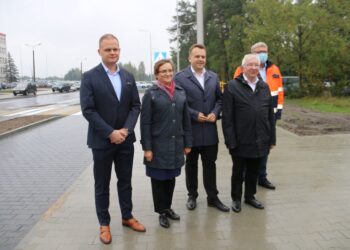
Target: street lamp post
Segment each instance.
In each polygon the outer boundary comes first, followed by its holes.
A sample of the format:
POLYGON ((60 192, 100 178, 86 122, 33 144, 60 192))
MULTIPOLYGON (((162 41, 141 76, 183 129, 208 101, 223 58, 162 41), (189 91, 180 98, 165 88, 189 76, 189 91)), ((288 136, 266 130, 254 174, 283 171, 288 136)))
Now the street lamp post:
POLYGON ((152 67, 153 63, 152 60, 153 62, 152 57, 152 44, 151 31, 143 29, 138 30, 144 32, 145 32, 149 34, 149 39, 150 55, 150 79, 152 82, 152 67))
POLYGON ((39 46, 42 44, 40 43, 32 45, 28 44, 24 44, 27 46, 32 48, 33 64, 33 82, 37 81, 36 80, 35 75, 35 47, 39 46))
POLYGON ((83 70, 83 61, 86 61, 88 59, 84 58, 78 58, 79 61, 80 59, 80 66, 81 78, 82 80, 83 70))

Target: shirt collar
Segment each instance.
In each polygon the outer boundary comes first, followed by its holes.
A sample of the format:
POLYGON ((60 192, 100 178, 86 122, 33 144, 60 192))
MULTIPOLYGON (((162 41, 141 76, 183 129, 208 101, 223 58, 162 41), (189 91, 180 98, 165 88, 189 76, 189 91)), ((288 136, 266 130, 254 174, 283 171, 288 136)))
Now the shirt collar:
POLYGON ((194 69, 191 64, 191 68, 190 66, 192 73, 196 76, 198 76, 203 77, 206 71, 205 67, 202 72, 202 74, 198 74, 194 69))
POLYGON ((106 73, 111 75, 115 75, 119 73, 120 72, 120 68, 117 64, 117 71, 113 74, 111 74, 111 73, 107 67, 102 61, 101 63, 106 73))
POLYGON ((245 81, 247 81, 248 84, 256 84, 259 80, 259 79, 257 76, 256 79, 254 82, 250 82, 249 80, 245 75, 244 73, 243 76, 243 77, 245 81))

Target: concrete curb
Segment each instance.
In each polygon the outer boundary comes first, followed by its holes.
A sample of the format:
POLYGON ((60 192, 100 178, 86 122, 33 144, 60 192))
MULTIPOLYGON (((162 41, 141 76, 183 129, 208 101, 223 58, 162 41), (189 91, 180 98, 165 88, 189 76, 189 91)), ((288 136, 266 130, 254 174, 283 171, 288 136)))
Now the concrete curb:
POLYGON ((36 126, 38 126, 45 123, 55 120, 59 118, 66 117, 64 116, 55 116, 39 121, 33 123, 20 127, 13 130, 8 131, 4 133, 0 134, 0 139, 6 137, 10 135, 27 129, 36 126))

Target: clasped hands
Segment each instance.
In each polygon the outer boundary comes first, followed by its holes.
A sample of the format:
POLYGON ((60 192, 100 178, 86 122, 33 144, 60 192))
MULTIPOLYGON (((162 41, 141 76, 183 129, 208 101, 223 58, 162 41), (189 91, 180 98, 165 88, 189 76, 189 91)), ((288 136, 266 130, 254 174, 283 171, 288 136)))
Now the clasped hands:
POLYGON ((128 129, 126 128, 122 128, 118 130, 113 130, 113 131, 109 136, 110 142, 113 144, 119 144, 123 143, 126 139, 128 135, 128 129))
MULTIPOLYGON (((144 156, 147 162, 148 160, 148 162, 152 161, 153 157, 153 152, 151 150, 148 150, 144 151, 144 156)), ((184 154, 186 155, 190 153, 191 149, 192 148, 186 148, 188 147, 184 148, 184 154)))
POLYGON ((201 122, 215 122, 216 120, 216 115, 213 113, 211 113, 207 116, 206 117, 203 113, 199 112, 198 115, 198 121, 201 122))

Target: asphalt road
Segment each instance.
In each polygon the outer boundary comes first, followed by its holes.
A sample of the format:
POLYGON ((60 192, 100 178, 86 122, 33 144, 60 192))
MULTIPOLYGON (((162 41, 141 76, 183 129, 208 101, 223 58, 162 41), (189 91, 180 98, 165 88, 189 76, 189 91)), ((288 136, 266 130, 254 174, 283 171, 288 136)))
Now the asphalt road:
POLYGON ((37 96, 17 96, 15 97, 9 94, 5 96, 3 94, 0 99, 0 121, 6 120, 21 116, 36 115, 46 115, 50 114, 59 115, 70 115, 74 113, 80 111, 79 104, 79 92, 61 93, 53 93, 50 91, 44 91, 40 92, 39 91, 37 96), (75 108, 71 107, 75 106, 75 108))

